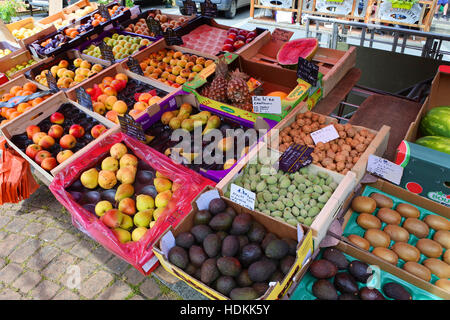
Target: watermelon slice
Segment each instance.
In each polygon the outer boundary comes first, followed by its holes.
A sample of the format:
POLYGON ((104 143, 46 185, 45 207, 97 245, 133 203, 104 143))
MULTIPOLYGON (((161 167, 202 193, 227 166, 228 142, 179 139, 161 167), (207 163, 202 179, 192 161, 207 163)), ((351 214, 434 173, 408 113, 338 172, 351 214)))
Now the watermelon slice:
POLYGON ((291 69, 296 69, 298 62, 298 58, 301 57, 309 61, 311 61, 315 54, 318 48, 319 44, 317 38, 301 38, 303 39, 298 39, 287 42, 279 49, 277 56, 277 60, 279 64, 283 67, 291 69))

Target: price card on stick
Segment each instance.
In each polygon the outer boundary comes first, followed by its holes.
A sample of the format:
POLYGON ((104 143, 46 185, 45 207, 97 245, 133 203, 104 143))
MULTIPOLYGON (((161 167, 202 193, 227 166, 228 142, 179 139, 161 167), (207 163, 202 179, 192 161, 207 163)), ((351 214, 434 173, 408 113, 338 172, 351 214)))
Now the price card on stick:
POLYGON ((130 71, 143 76, 144 74, 142 69, 138 61, 138 60, 133 57, 129 56, 127 60, 127 65, 130 70, 130 71))
POLYGON ((398 185, 400 184, 403 173, 403 167, 385 159, 371 154, 368 158, 367 171, 384 179, 392 182, 398 185))
POLYGON ((77 99, 79 104, 89 109, 89 110, 93 110, 92 100, 91 97, 86 91, 83 87, 79 87, 76 89, 76 93, 77 99))
POLYGON ((144 132, 141 124, 136 122, 129 114, 125 114, 124 116, 119 116, 121 115, 117 115, 121 129, 121 131, 128 135, 137 139, 145 143, 146 141, 145 133, 144 132))
POLYGON ((255 206, 255 201, 256 197, 255 193, 251 191, 241 187, 234 184, 231 184, 230 191, 230 200, 242 206, 251 210, 254 210, 255 206))
POLYGON ((303 57, 299 57, 298 62, 297 73, 297 77, 309 83, 313 87, 315 87, 317 83, 318 77, 319 67, 315 64, 314 63, 302 58, 303 57))
POLYGON ((107 7, 104 5, 103 4, 99 4, 98 7, 98 11, 101 17, 107 19, 107 20, 111 20, 111 17, 107 7))
POLYGON ((315 144, 320 143, 318 142, 326 143, 333 140, 337 139, 340 137, 337 131, 334 126, 335 125, 330 125, 318 130, 311 133, 310 134, 315 144))
POLYGON ((281 105, 281 99, 280 97, 270 96, 252 96, 253 112, 256 113, 264 113, 277 114, 281 114, 282 110, 281 105))

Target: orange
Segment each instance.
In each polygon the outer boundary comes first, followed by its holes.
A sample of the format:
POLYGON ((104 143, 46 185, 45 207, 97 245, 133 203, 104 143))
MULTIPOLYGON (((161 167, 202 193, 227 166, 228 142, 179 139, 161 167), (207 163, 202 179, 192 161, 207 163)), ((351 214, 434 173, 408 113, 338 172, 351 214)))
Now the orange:
POLYGON ((27 107, 31 106, 30 105, 29 103, 20 103, 17 107, 17 111, 23 113, 27 107))
POLYGON ((35 106, 40 103, 44 101, 45 100, 41 97, 38 97, 32 100, 31 101, 31 105, 34 106, 35 106))
POLYGON ((32 91, 24 90, 23 89, 22 94, 23 96, 27 96, 33 94, 33 92, 32 91))
POLYGON ((107 76, 108 77, 104 77, 102 81, 103 84, 110 84, 114 79, 113 77, 107 76))
POLYGON ((23 92, 25 91, 22 90, 20 90, 16 92, 16 96, 23 96, 23 92))
POLYGON ((71 32, 69 36, 69 37, 74 38, 79 34, 79 32, 75 30, 76 31, 71 32))
POLYGON ((10 94, 11 94, 15 96, 16 96, 16 93, 21 90, 22 90, 22 87, 20 86, 13 86, 10 90, 10 94))
POLYGON ((2 107, 1 110, 0 114, 1 116, 6 118, 6 112, 10 109, 6 107, 2 107))
POLYGON ((7 101, 11 99, 13 96, 14 98, 14 95, 10 93, 5 93, 2 98, 2 101, 6 102, 7 101))
POLYGON ((100 21, 96 19, 95 18, 92 22, 92 26, 94 27, 100 24, 100 21))
POLYGON ((17 111, 16 110, 15 108, 8 108, 10 109, 6 111, 5 114, 5 118, 9 119, 11 118, 11 114, 17 111))
POLYGON ((26 83, 23 87, 23 90, 30 91, 34 93, 37 89, 37 85, 33 83, 29 82, 30 83, 26 83))
POLYGON ((13 112, 10 114, 10 118, 8 119, 13 119, 21 115, 22 113, 23 112, 14 111, 16 112, 13 112))
POLYGON ((266 96, 277 96, 281 98, 282 99, 286 98, 288 95, 287 93, 280 91, 274 91, 270 93, 266 96))

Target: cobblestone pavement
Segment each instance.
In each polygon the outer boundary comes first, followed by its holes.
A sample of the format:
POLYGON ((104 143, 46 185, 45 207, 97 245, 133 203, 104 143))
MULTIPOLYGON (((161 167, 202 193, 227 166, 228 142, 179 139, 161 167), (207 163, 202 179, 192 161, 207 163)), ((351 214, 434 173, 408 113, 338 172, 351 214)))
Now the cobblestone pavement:
MULTIPOLYGON (((30 198, 18 204, 7 204, 0 206, 0 300, 33 299, 55 299, 59 300, 86 299, 112 299, 116 300, 129 299, 173 300, 183 298, 163 283, 156 274, 161 273, 164 277, 171 276, 159 266, 156 272, 146 277, 130 265, 114 255, 74 227, 71 222, 70 214, 66 210, 54 197, 46 186, 41 186, 30 198), (78 288, 72 289, 74 270, 79 270, 81 281, 78 288)), ((201 298, 190 292, 189 287, 180 289, 185 290, 196 298, 201 298)), ((181 285, 174 282, 176 286, 181 285)))

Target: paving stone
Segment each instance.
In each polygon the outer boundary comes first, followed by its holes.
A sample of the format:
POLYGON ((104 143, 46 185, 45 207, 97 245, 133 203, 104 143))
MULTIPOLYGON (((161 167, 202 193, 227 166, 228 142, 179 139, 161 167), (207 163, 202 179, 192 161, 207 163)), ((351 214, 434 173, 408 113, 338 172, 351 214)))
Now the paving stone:
POLYGON ((55 296, 60 289, 60 286, 48 280, 44 280, 35 288, 31 291, 31 296, 32 294, 33 299, 40 300, 48 300, 55 296))
POLYGON ((99 295, 97 299, 102 300, 123 300, 132 293, 132 290, 129 285, 121 281, 116 281, 113 285, 109 287, 103 292, 99 295))
POLYGON ((22 218, 16 217, 13 222, 9 223, 5 228, 6 231, 8 231, 16 233, 22 231, 29 222, 28 220, 22 218))
POLYGON ((67 273, 67 268, 71 265, 73 265, 77 258, 76 258, 69 254, 63 252, 56 258, 52 260, 46 268, 42 271, 42 275, 53 280, 57 280, 62 277, 62 275, 67 273))
POLYGON ((22 296, 17 292, 10 290, 6 290, 0 293, 0 300, 21 300, 22 298, 22 296))
POLYGON ((0 228, 2 228, 6 226, 11 220, 12 222, 12 218, 9 216, 0 216, 0 228))
POLYGON ((156 297, 160 294, 160 289, 158 285, 155 280, 151 277, 147 277, 147 279, 140 285, 139 289, 142 294, 146 297, 150 299, 152 299, 156 297))
POLYGON ((39 222, 46 226, 54 223, 55 221, 52 217, 48 216, 47 211, 46 214, 39 217, 37 220, 39 222))
POLYGON ((49 227, 51 228, 48 228, 39 235, 39 238, 45 241, 53 241, 57 239, 63 232, 62 230, 53 227, 49 227))
POLYGON ((145 276, 138 271, 138 270, 133 267, 131 267, 124 273, 125 281, 133 285, 137 285, 142 282, 146 279, 146 276, 145 276))
POLYGON ((23 233, 29 236, 36 236, 41 232, 44 230, 44 225, 43 225, 40 223, 34 222, 32 222, 28 225, 27 225, 23 231, 23 233))
POLYGON ((94 249, 93 244, 90 242, 86 240, 80 240, 70 251, 71 253, 76 256, 83 259, 87 257, 94 249))
POLYGON ((78 264, 76 264, 80 267, 81 279, 85 279, 89 277, 98 267, 98 265, 91 263, 87 261, 83 260, 78 264))
POLYGON ((56 248, 50 245, 47 245, 47 246, 40 248, 30 259, 27 263, 27 267, 36 270, 42 270, 46 265, 50 263, 52 259, 56 257, 60 251, 56 248))
POLYGON ((109 270, 119 275, 122 275, 128 268, 132 267, 129 263, 115 256, 110 260, 109 260, 106 266, 109 270))
POLYGON ((6 257, 19 245, 25 241, 25 237, 21 235, 15 234, 10 234, 4 238, 0 243, 0 257, 6 257))
POLYGON ((127 300, 146 300, 140 295, 135 295, 129 299, 127 300))
POLYGON ((163 294, 160 296, 159 296, 157 300, 180 300, 181 298, 175 293, 173 292, 169 292, 171 293, 163 294))
POLYGON ((75 246, 80 240, 80 238, 70 233, 66 232, 59 237, 59 238, 55 240, 54 245, 65 250, 69 250, 75 246))
POLYGON ((81 287, 79 291, 81 295, 89 299, 91 299, 96 295, 101 292, 104 288, 108 286, 110 282, 114 279, 112 275, 104 271, 100 270, 87 280, 81 283, 81 287))
POLYGON ((0 241, 6 238, 9 234, 8 232, 1 230, 0 231, 0 241))
POLYGON ((92 262, 96 264, 106 265, 106 264, 114 255, 107 250, 103 247, 102 246, 98 246, 93 250, 91 255, 89 255, 87 259, 92 262))
POLYGON ((32 289, 40 282, 42 278, 40 274, 36 272, 30 271, 25 271, 12 285, 23 293, 25 294, 29 292, 32 289))
POLYGON ((11 284, 22 272, 23 271, 20 265, 12 262, 11 263, 7 264, 4 268, 0 270, 0 281, 11 284))
POLYGON ((40 247, 42 243, 37 239, 28 239, 26 242, 19 246, 18 246, 16 250, 10 254, 8 258, 12 261, 19 263, 23 263, 24 262, 37 251, 40 247))
POLYGON ((54 300, 79 300, 80 298, 78 295, 71 291, 67 289, 64 289, 51 299, 54 300))

